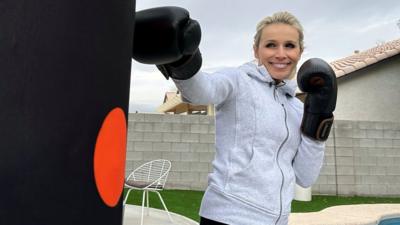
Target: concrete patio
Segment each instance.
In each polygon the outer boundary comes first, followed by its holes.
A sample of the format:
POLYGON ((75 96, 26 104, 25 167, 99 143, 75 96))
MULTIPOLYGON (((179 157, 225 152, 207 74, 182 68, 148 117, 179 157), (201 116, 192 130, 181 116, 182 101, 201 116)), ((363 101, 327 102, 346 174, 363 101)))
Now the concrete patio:
POLYGON ((384 219, 400 217, 400 204, 361 204, 359 205, 347 205, 335 206, 327 208, 318 212, 302 213, 291 213, 289 220, 289 225, 375 225, 384 219))
MULTIPOLYGON (((150 207, 149 211, 149 215, 146 215, 146 209, 144 212, 144 220, 143 224, 146 225, 198 225, 197 222, 183 216, 170 212, 173 222, 170 221, 167 214, 164 210, 155 209, 150 207)), ((140 225, 141 215, 141 206, 127 204, 125 205, 124 220, 123 225, 140 225)))
MULTIPOLYGON (((330 207, 318 212, 302 213, 291 213, 289 221, 289 225, 377 225, 382 219, 400 217, 400 204, 363 204, 359 205, 346 205, 330 207)), ((170 213, 173 219, 173 222, 169 221, 168 217, 165 211, 157 209, 150 208, 149 215, 144 217, 144 225, 198 225, 198 223, 190 219, 174 213, 170 213)), ((140 225, 141 211, 141 206, 129 205, 128 203, 125 207, 124 225, 140 225)))

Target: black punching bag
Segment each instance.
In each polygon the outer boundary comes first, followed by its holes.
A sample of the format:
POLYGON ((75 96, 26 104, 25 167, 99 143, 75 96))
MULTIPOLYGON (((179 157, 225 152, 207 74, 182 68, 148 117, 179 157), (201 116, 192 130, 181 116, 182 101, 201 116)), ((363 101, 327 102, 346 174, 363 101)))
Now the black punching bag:
POLYGON ((129 96, 130 75, 135 4, 135 0, 44 0, 34 1, 12 0, 0 0, 0 186, 0 225, 122 225, 122 196, 125 165, 126 131, 129 96))

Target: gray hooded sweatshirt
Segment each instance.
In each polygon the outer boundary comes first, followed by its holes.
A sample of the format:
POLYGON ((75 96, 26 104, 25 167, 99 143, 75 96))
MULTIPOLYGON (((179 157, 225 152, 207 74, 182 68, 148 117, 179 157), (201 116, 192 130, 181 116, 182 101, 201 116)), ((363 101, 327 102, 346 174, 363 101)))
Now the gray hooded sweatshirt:
POLYGON ((303 103, 295 97, 296 82, 292 80, 285 80, 277 85, 264 67, 251 62, 236 68, 230 68, 211 74, 199 72, 188 80, 174 80, 185 102, 196 104, 215 104, 216 114, 216 150, 215 157, 212 163, 213 170, 208 177, 208 185, 201 204, 200 216, 231 225, 287 225, 294 193, 295 182, 303 187, 309 187, 316 181, 322 165, 324 154, 324 143, 303 136, 300 130, 303 111, 303 103))

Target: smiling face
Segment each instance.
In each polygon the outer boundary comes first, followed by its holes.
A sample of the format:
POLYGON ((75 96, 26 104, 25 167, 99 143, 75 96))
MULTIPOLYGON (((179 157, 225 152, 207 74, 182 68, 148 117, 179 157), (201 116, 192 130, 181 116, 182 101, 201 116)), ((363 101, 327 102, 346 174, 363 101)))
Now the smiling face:
POLYGON ((292 26, 281 23, 269 24, 263 28, 258 46, 254 46, 254 54, 260 65, 264 65, 267 70, 272 77, 274 79, 278 82, 290 78, 291 74, 294 73, 297 63, 300 59, 302 51, 300 47, 299 34, 298 30, 292 26))

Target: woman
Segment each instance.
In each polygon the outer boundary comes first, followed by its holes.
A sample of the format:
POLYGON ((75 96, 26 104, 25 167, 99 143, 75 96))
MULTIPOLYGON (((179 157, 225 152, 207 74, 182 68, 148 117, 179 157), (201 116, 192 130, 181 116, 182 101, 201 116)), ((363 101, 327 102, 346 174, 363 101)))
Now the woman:
POLYGON ((316 141, 302 135, 300 128, 303 111, 303 105, 295 96, 296 83, 292 79, 296 71, 296 67, 303 51, 303 30, 297 19, 288 12, 278 12, 264 19, 258 24, 253 47, 256 61, 245 64, 237 68, 226 69, 210 75, 200 72, 186 80, 173 79, 185 101, 195 104, 215 104, 216 112, 216 152, 213 164, 213 171, 209 176, 209 184, 202 201, 200 212, 202 225, 210 224, 253 225, 287 224, 294 192, 295 182, 304 187, 310 187, 317 178, 323 161, 324 149, 323 142, 316 141))
MULTIPOLYGON (((195 20, 191 20, 186 10, 174 7, 167 7, 136 13, 134 58, 140 62, 156 64, 158 68, 167 78, 171 77, 180 91, 184 101, 195 104, 214 104, 216 109, 216 150, 213 162, 213 171, 209 176, 209 184, 203 198, 200 211, 201 225, 219 224, 240 225, 287 225, 294 192, 295 183, 305 187, 311 186, 317 178, 323 161, 324 151, 324 142, 306 137, 301 131, 303 112, 303 103, 295 97, 296 82, 292 80, 296 71, 296 67, 303 51, 303 33, 301 25, 294 16, 286 12, 279 12, 263 20, 258 24, 253 47, 256 60, 236 68, 225 69, 213 74, 198 72, 201 66, 201 55, 198 49, 200 38, 200 26, 195 20), (163 15, 155 18, 154 15, 163 15)), ((312 128, 320 117, 306 110, 305 118, 312 118, 312 128)), ((314 79, 316 85, 321 85, 320 79, 314 79)))

